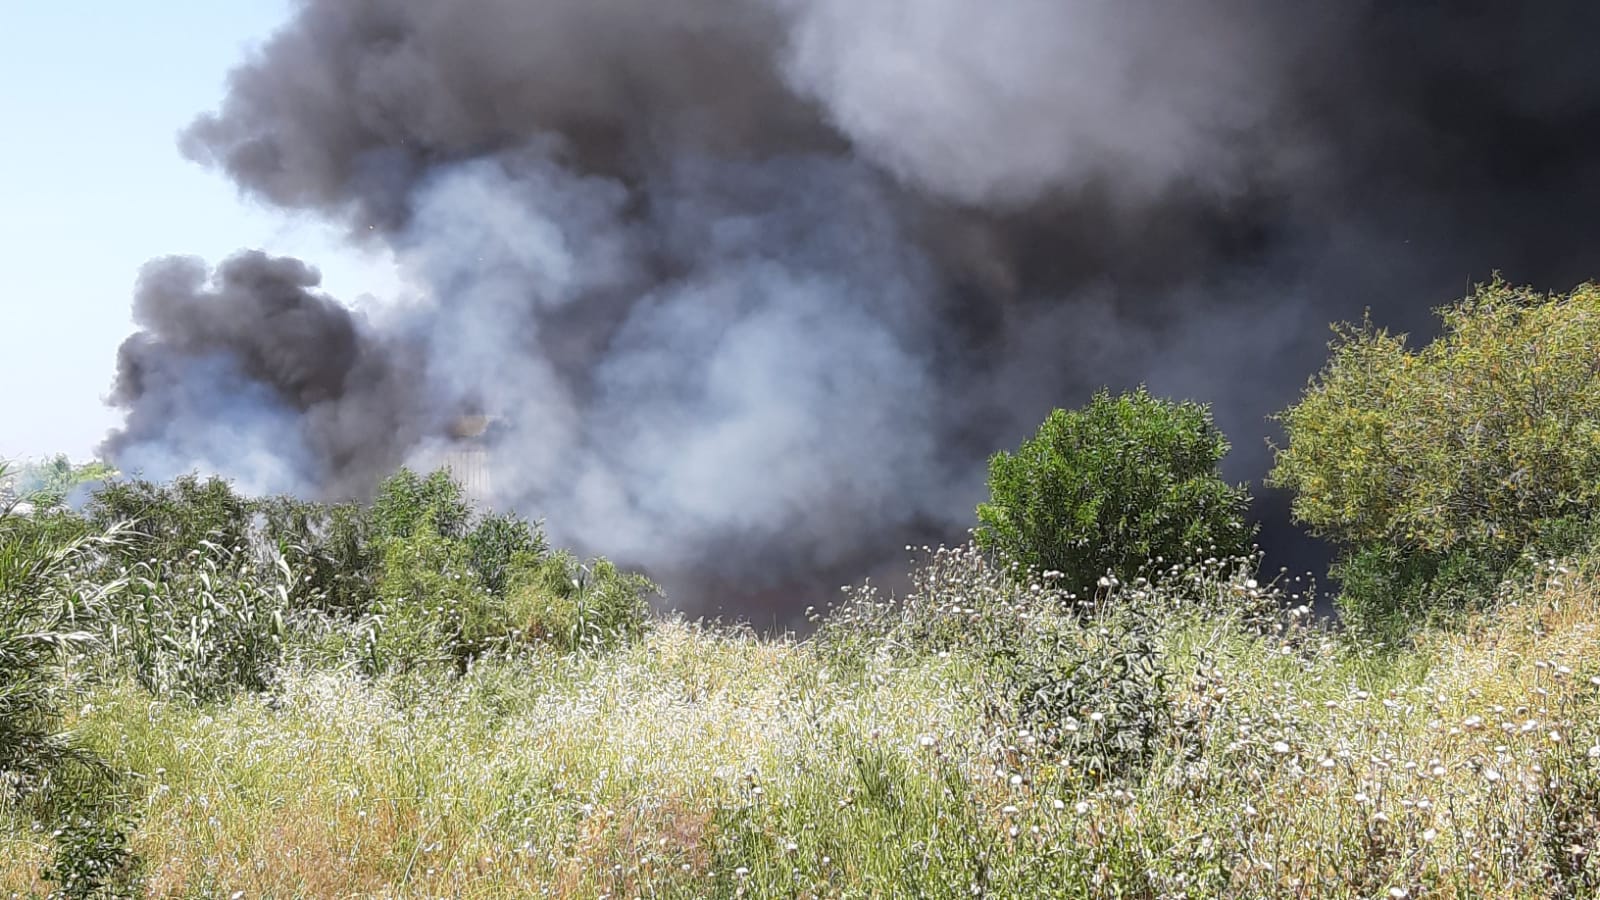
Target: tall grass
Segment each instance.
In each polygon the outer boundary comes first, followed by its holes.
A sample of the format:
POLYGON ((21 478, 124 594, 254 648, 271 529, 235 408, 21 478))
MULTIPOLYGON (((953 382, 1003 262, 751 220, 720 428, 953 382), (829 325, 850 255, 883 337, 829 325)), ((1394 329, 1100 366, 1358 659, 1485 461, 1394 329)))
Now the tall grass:
MULTIPOLYGON (((75 687, 69 724, 116 769, 135 774, 140 825, 132 836, 152 896, 555 896, 1593 897, 1600 788, 1600 589, 1586 569, 1551 564, 1515 603, 1457 633, 1432 633, 1408 654, 1355 645, 1305 618, 1220 615, 1200 601, 1272 592, 1218 565, 1188 587, 1117 586, 1163 611, 1149 635, 1159 668, 1163 725, 1134 763, 1114 772, 1090 767, 1097 734, 1117 734, 1114 708, 1073 710, 1082 740, 1066 740, 1014 702, 1012 669, 986 656, 954 625, 997 629, 1013 614, 1060 633, 1059 647, 1119 645, 1123 619, 1069 609, 1051 617, 1013 578, 988 578, 978 557, 950 550, 918 594, 899 603, 858 597, 815 640, 773 639, 671 619, 612 652, 567 653, 543 644, 480 658, 460 677, 292 666, 265 692, 242 692, 208 704, 158 700, 129 676, 75 687)), ((38 872, 49 851, 23 815, 0 824, 0 888, 42 891, 38 872)))
MULTIPOLYGON (((120 583, 93 585, 79 577, 87 557, 116 540, 117 533, 64 535, 49 522, 18 513, 19 500, 0 503, 0 801, 21 799, 38 793, 70 763, 89 763, 93 758, 78 752, 62 728, 58 689, 63 666, 70 655, 88 649, 94 637, 82 624, 105 607, 104 599, 120 587, 120 583)), ((5 467, 0 464, 0 479, 6 475, 5 467)))

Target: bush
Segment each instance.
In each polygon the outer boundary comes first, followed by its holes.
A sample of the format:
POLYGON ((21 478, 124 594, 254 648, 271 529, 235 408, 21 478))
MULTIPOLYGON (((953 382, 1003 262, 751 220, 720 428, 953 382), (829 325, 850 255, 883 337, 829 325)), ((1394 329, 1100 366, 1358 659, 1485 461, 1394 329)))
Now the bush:
POLYGON ((504 596, 510 588, 510 582, 518 569, 536 565, 550 552, 547 543, 539 528, 515 516, 498 514, 491 514, 483 517, 465 537, 469 564, 485 589, 495 596, 504 596))
POLYGON ((1463 612, 1495 592, 1507 562, 1498 555, 1475 546, 1459 546, 1445 553, 1416 552, 1382 542, 1372 542, 1343 550, 1330 569, 1330 575, 1340 583, 1339 607, 1344 625, 1362 636, 1391 644, 1401 641, 1413 630, 1428 625, 1446 627, 1463 612))
POLYGON ((1197 724, 1173 703, 1185 690, 1167 641, 1198 625, 1247 640, 1269 636, 1277 649, 1294 645, 1308 634, 1314 593, 1291 593, 1285 584, 1257 582, 1260 554, 1174 565, 1128 583, 1109 578, 1090 595, 1068 592, 1057 577, 1029 570, 1021 580, 1009 565, 1000 565, 973 544, 959 547, 922 548, 923 558, 911 574, 911 589, 902 597, 885 601, 871 585, 848 591, 845 602, 812 619, 820 626, 811 641, 830 669, 860 676, 868 660, 888 656, 956 655, 977 666, 972 683, 982 694, 982 705, 999 726, 1022 730, 1021 743, 1035 748, 1056 772, 1074 783, 1090 784, 1136 776, 1166 748, 1193 748, 1197 724))
POLYGON ((1342 613, 1363 629, 1394 632, 1431 615, 1467 605, 1507 575, 1521 557, 1543 546, 1574 547, 1586 542, 1600 497, 1600 369, 1594 365, 1594 346, 1600 346, 1600 288, 1587 284, 1566 295, 1543 295, 1495 280, 1441 313, 1442 336, 1416 352, 1407 349, 1406 338, 1365 323, 1338 328, 1329 363, 1309 384, 1301 400, 1281 415, 1289 444, 1280 450, 1268 482, 1294 491, 1293 514, 1298 521, 1341 545, 1342 613))
POLYGON ((94 898, 131 898, 143 896, 141 877, 142 861, 129 846, 129 836, 134 824, 122 816, 102 814, 98 815, 78 813, 71 816, 53 832, 54 852, 51 860, 41 873, 43 878, 56 884, 59 889, 50 896, 74 900, 90 900, 94 898))
POLYGON ((395 542, 406 542, 425 532, 453 544, 461 544, 466 556, 457 563, 465 566, 482 588, 495 597, 504 597, 512 571, 519 565, 533 565, 549 551, 540 528, 514 515, 489 513, 473 521, 459 488, 443 470, 425 478, 404 470, 384 482, 371 509, 354 504, 325 505, 278 497, 257 501, 265 539, 302 575, 303 593, 315 609, 356 619, 374 609, 387 548, 395 542))
POLYGON ((380 541, 409 538, 425 529, 444 539, 454 540, 465 536, 472 512, 459 486, 452 478, 448 470, 440 469, 425 478, 408 469, 402 469, 383 482, 372 505, 371 513, 375 537, 380 541))
POLYGON ((471 571, 472 549, 469 543, 447 541, 424 529, 408 539, 392 541, 386 551, 379 591, 373 665, 378 671, 404 671, 428 664, 451 663, 458 669, 485 652, 516 643, 540 643, 562 651, 603 650, 636 640, 646 631, 649 609, 647 597, 658 589, 640 574, 621 571, 605 558, 583 563, 567 551, 543 556, 519 551, 506 578, 505 596, 493 595, 471 571))
POLYGON ((221 699, 237 691, 266 690, 280 664, 298 587, 293 570, 280 558, 262 564, 240 547, 224 547, 206 542, 180 559, 138 563, 129 571, 127 598, 116 606, 107 641, 113 662, 125 662, 141 685, 157 697, 177 697, 198 703, 221 699))
POLYGON ((94 525, 132 517, 137 530, 128 541, 84 558, 86 576, 123 578, 128 584, 126 601, 98 613, 90 623, 106 639, 105 667, 128 670, 150 693, 204 704, 235 692, 267 690, 288 655, 301 664, 363 664, 374 672, 402 672, 446 665, 460 669, 486 651, 534 640, 571 650, 609 647, 643 633, 652 584, 601 559, 584 565, 568 554, 552 556, 539 527, 513 515, 474 515, 458 486, 443 469, 425 477, 404 469, 381 484, 370 506, 307 502, 288 497, 244 498, 225 481, 186 476, 166 485, 142 480, 110 482, 93 495, 86 519, 66 511, 34 512, 24 519, 29 534, 61 543, 92 532, 94 525))
POLYGON ((301 577, 301 593, 310 607, 346 618, 358 618, 370 612, 376 597, 382 551, 374 537, 372 519, 365 508, 355 504, 323 505, 280 496, 259 501, 256 506, 262 520, 263 537, 301 577))
POLYGON ((1167 690, 1171 679, 1163 661, 1157 623, 1128 609, 1104 609, 1081 624, 1063 617, 1036 617, 1017 633, 1015 653, 1007 660, 1009 691, 1020 721, 1043 745, 1060 751, 1063 765, 1071 767, 1074 774, 1091 782, 1141 771, 1174 721, 1167 690))
POLYGON ((371 660, 374 671, 401 671, 447 663, 460 668, 473 656, 488 648, 492 639, 506 635, 508 628, 492 599, 471 574, 464 547, 424 527, 408 536, 390 539, 385 546, 374 611, 377 622, 371 660))
POLYGON ((226 547, 244 546, 250 538, 254 509, 251 501, 237 493, 228 481, 214 477, 203 480, 192 474, 179 477, 167 485, 139 479, 109 481, 93 493, 87 512, 93 527, 100 531, 120 522, 134 522, 134 532, 122 546, 122 556, 130 562, 153 559, 177 559, 206 542, 226 547))
POLYGON ((105 463, 96 461, 76 466, 62 453, 47 460, 22 466, 7 480, 10 486, 0 486, 0 497, 9 492, 26 500, 39 509, 59 509, 79 487, 103 481, 115 475, 115 470, 105 463))
POLYGON ((90 617, 120 585, 95 585, 81 576, 89 558, 114 544, 118 532, 62 539, 49 529, 0 506, 0 797, 25 795, 39 788, 64 764, 92 761, 87 755, 78 751, 62 732, 55 692, 66 655, 85 648, 94 640, 79 620, 90 617))
POLYGON ((999 452, 989 462, 990 501, 979 506, 979 546, 999 553, 1022 568, 1063 573, 1067 588, 1086 589, 1109 571, 1128 577, 1152 564, 1203 556, 1226 557, 1248 555, 1254 532, 1244 519, 1250 498, 1245 488, 1230 486, 1220 478, 1217 467, 1230 445, 1213 424, 1207 406, 1159 400, 1143 389, 1115 397, 1102 390, 1082 411, 1055 410, 1016 453, 999 452))
POLYGON ((605 649, 636 641, 646 632, 649 616, 648 598, 660 589, 641 574, 622 571, 603 557, 583 564, 569 552, 558 552, 539 561, 536 565, 522 568, 511 576, 508 596, 509 612, 517 633, 565 651, 605 649))
POLYGON ((428 663, 453 662, 458 668, 490 649, 524 639, 551 639, 563 646, 590 646, 596 641, 568 639, 571 629, 587 634, 597 628, 609 634, 621 613, 620 599, 635 576, 621 574, 604 561, 594 570, 602 575, 580 591, 567 582, 586 584, 570 555, 551 556, 539 528, 513 515, 489 514, 474 520, 459 486, 444 469, 424 478, 404 469, 383 483, 371 510, 370 537, 380 552, 374 609, 377 615, 373 663, 378 670, 397 671, 428 663))

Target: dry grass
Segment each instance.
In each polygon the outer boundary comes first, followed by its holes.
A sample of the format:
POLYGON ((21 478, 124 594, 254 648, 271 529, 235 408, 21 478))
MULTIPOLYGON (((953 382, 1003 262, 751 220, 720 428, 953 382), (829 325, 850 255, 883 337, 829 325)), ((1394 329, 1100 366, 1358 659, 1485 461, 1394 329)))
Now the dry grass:
MULTIPOLYGON (((200 708, 156 702, 130 682, 82 686, 74 727, 118 768, 133 773, 141 823, 134 837, 150 896, 462 897, 923 896, 1338 897, 1593 897, 1600 821, 1600 593, 1588 577, 1554 570, 1529 599, 1398 657, 1358 649, 1313 628, 1261 639, 1220 623, 1177 623, 1163 644, 1178 721, 1150 767, 1125 782, 1088 783, 1053 752, 986 714, 977 669, 959 657, 878 652, 842 672, 813 645, 663 622, 643 643, 595 658, 544 653, 481 667, 458 682, 368 681, 346 673, 291 672, 275 692, 200 708)), ((18 814, 0 822, 0 890, 32 892, 49 842, 18 814)))

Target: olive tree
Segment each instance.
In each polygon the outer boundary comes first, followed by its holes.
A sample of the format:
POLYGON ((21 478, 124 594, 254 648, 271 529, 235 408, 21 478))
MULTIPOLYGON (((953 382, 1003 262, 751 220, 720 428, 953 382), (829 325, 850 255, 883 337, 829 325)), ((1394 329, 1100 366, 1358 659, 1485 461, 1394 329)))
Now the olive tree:
POLYGON ((1456 304, 1441 309, 1441 336, 1416 350, 1405 338, 1367 322, 1337 327, 1330 358, 1297 403, 1280 415, 1289 442, 1278 450, 1269 483, 1293 490, 1292 514, 1315 533, 1337 542, 1343 553, 1334 573, 1344 579, 1346 615, 1373 625, 1398 613, 1407 620, 1487 590, 1529 549, 1565 543, 1586 532, 1600 496, 1600 311, 1600 288, 1586 284, 1569 293, 1546 295, 1495 279, 1456 304))

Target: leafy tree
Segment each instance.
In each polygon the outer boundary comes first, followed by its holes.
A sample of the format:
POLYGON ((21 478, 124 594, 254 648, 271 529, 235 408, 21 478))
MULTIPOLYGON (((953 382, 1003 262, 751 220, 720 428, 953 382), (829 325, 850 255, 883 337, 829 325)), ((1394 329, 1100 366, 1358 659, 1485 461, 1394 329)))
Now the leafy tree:
POLYGON ((372 518, 367 509, 355 503, 328 505, 279 496, 256 501, 263 537, 299 575, 301 597, 310 607, 355 618, 369 612, 375 599, 383 549, 375 539, 372 518))
POLYGON ((1114 397, 1101 390, 1083 410, 1055 410, 1016 453, 999 452, 989 462, 990 501, 979 506, 978 544, 1027 567, 1062 572, 1070 589, 1086 588, 1107 572, 1129 573, 1158 558, 1171 562, 1202 555, 1243 556, 1252 551, 1253 528, 1246 523, 1249 493, 1222 480, 1217 465, 1230 447, 1203 405, 1162 400, 1142 389, 1114 397))
POLYGON ((129 572, 125 596, 112 612, 110 634, 105 642, 112 659, 128 667, 136 680, 155 696, 201 703, 224 698, 237 691, 265 691, 279 666, 299 590, 297 573, 281 558, 263 562, 251 554, 208 543, 178 559, 135 562, 129 572))
POLYGON ((1334 574, 1344 581, 1345 616, 1370 627, 1389 631, 1428 613, 1431 605, 1455 606, 1493 586, 1523 554, 1535 548, 1569 546, 1586 534, 1600 496, 1600 323, 1600 288, 1586 284, 1567 294, 1545 295, 1495 279, 1453 306, 1440 309, 1442 336, 1418 350, 1408 349, 1406 338, 1365 322, 1336 328, 1330 359, 1297 403, 1280 415, 1289 441, 1278 453, 1269 483, 1294 490, 1293 515, 1315 533, 1332 539, 1344 548, 1334 574))
POLYGON ((540 527, 513 515, 489 514, 474 519, 459 487, 444 469, 425 477, 404 469, 384 482, 371 508, 371 543, 378 555, 372 666, 380 671, 401 671, 449 661, 459 668, 487 650, 532 640, 566 651, 602 649, 635 639, 645 630, 649 609, 647 598, 658 589, 641 575, 622 571, 603 558, 583 563, 570 553, 551 553, 540 527))
POLYGON ((541 641, 563 651, 601 650, 634 642, 647 632, 649 617, 649 598, 661 590, 642 574, 622 570, 609 560, 598 558, 583 562, 567 551, 547 555, 533 565, 520 564, 510 576, 506 607, 515 633, 527 639, 541 641))
POLYGON ((471 567, 485 589, 495 596, 505 596, 510 586, 509 582, 518 568, 533 565, 548 555, 549 548, 540 528, 514 515, 490 514, 482 517, 465 537, 471 567))
POLYGON ((509 630, 497 606, 469 572, 464 545, 441 537, 426 523, 404 537, 393 537, 384 544, 383 562, 374 609, 378 621, 372 648, 371 667, 377 671, 403 671, 448 663, 460 667, 509 630))
POLYGON ((465 536, 472 512, 459 486, 452 478, 448 470, 442 469, 424 477, 409 469, 403 469, 383 482, 371 509, 377 539, 409 538, 426 528, 444 539, 455 539, 465 536))
POLYGON ((135 561, 152 558, 177 559, 207 542, 231 549, 246 547, 251 539, 254 504, 221 478, 213 477, 203 479, 190 473, 165 484, 139 479, 108 481, 94 493, 87 509, 89 520, 101 531, 118 522, 134 522, 135 533, 124 546, 124 555, 135 561))
POLYGON ((407 538, 392 540, 387 546, 376 606, 377 620, 370 663, 375 671, 404 671, 448 664, 460 671, 472 659, 491 649, 532 642, 564 652, 602 650, 636 641, 648 628, 649 596, 659 590, 642 575, 624 571, 602 558, 584 563, 567 551, 545 555, 519 554, 506 577, 505 594, 492 594, 470 573, 470 547, 463 542, 447 541, 424 529, 407 538))

